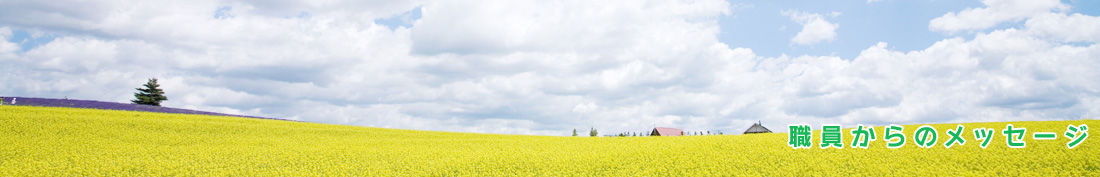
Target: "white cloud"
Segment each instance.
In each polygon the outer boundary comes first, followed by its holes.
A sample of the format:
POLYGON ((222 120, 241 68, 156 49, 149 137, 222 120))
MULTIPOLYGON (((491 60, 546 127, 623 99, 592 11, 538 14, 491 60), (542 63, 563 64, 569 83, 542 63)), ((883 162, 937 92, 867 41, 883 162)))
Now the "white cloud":
POLYGON ((935 31, 952 32, 987 29, 1001 23, 1006 22, 1020 20, 1047 13, 1053 10, 1068 10, 1069 7, 1058 0, 982 0, 981 2, 987 7, 979 8, 968 8, 957 13, 951 12, 930 21, 929 29, 935 31))
POLYGON ((1039 35, 1066 42, 1089 42, 1093 43, 1100 42, 1100 17, 1077 14, 1068 15, 1064 14, 1049 13, 1047 14, 1039 15, 1026 21, 1026 28, 1039 35))
POLYGON ((573 108, 573 112, 582 113, 584 113, 596 110, 597 109, 599 109, 599 106, 593 102, 591 102, 587 103, 578 104, 573 108))
POLYGON ((711 25, 713 17, 729 13, 730 4, 724 1, 701 1, 689 3, 658 1, 637 2, 619 1, 556 1, 552 2, 538 1, 516 1, 477 3, 458 1, 435 1, 425 3, 422 19, 412 31, 414 53, 431 55, 444 53, 467 54, 514 52, 560 52, 565 51, 588 52, 600 52, 639 42, 670 42, 658 40, 679 40, 672 38, 666 38, 688 29, 679 27, 694 27, 698 33, 707 34, 718 30, 711 25))
MULTIPOLYGON (((127 102, 133 89, 150 77, 160 77, 169 97, 167 106, 327 123, 425 130, 554 135, 570 135, 572 130, 594 127, 608 134, 643 131, 653 126, 679 127, 689 131, 719 130, 736 134, 758 120, 778 132, 786 123, 895 124, 950 122, 1068 119, 1100 116, 1100 110, 1091 105, 1100 102, 1100 79, 1096 26, 1100 19, 1089 15, 1048 13, 1018 18, 1027 22, 1025 26, 977 33, 972 39, 946 38, 922 50, 896 52, 883 42, 866 48, 855 59, 830 56, 759 56, 751 49, 730 47, 718 41, 717 17, 730 12, 726 1, 620 1, 582 2, 578 1, 424 2, 377 3, 373 2, 237 2, 202 1, 169 7, 140 3, 86 2, 87 9, 36 1, 4 1, 21 13, 0 12, 0 37, 10 40, 12 29, 59 35, 54 41, 22 52, 15 43, 0 42, 1 92, 20 96, 61 97, 127 102), (373 20, 407 12, 421 6, 424 16, 408 28, 392 28, 376 24, 373 20), (230 17, 215 18, 218 9, 229 9, 230 17)), ((826 16, 836 17, 840 13, 818 14, 789 10, 782 13, 805 27, 790 41, 804 46, 835 39, 837 25, 825 20, 826 16)))
MULTIPOLYGON (((822 41, 831 41, 836 39, 836 31, 839 26, 840 25, 827 21, 821 14, 809 13, 791 9, 781 11, 781 14, 791 17, 790 19, 803 25, 803 29, 792 38, 791 42, 801 45, 812 45, 822 41)), ((840 16, 840 12, 833 12, 829 14, 832 17, 840 16)))
POLYGON ((16 52, 20 50, 20 47, 16 43, 8 42, 13 36, 12 32, 10 28, 3 25, 0 29, 0 62, 14 57, 16 52))
MULTIPOLYGON (((717 41, 712 37, 718 31, 713 17, 729 12, 725 1, 701 1, 694 3, 657 1, 640 4, 624 1, 592 6, 578 2, 547 3, 534 1, 480 2, 471 3, 433 2, 390 5, 376 11, 377 4, 311 3, 286 2, 270 3, 204 1, 169 7, 143 3, 123 4, 92 1, 84 5, 102 8, 59 15, 63 20, 26 21, 22 18, 5 20, 20 29, 57 28, 70 35, 20 54, 18 64, 9 66, 31 74, 4 77, 4 81, 21 81, 26 84, 8 93, 42 96, 63 96, 125 102, 131 90, 147 77, 161 77, 170 98, 164 105, 322 122, 415 129, 531 134, 575 126, 595 126, 594 122, 575 120, 557 121, 562 117, 576 117, 569 111, 575 105, 597 99, 629 99, 634 92, 631 87, 667 83, 676 73, 656 73, 649 75, 666 78, 654 80, 629 75, 664 70, 668 64, 692 65, 667 58, 690 52, 708 44, 694 41, 717 41), (386 27, 373 24, 373 20, 404 12, 418 6, 423 7, 423 16, 411 29, 386 27), (463 45, 486 43, 475 52, 463 52, 446 41, 450 38, 463 45), (362 111, 384 108, 396 108, 379 118, 362 111), (89 82, 88 75, 117 74, 97 82, 89 82), (414 123, 447 120, 455 125, 414 123), (403 119, 408 121, 370 121, 385 118, 403 119), (495 125, 517 125, 513 128, 487 128, 495 125), (57 86, 59 81, 67 81, 68 86, 57 86), (310 14, 299 19, 299 11, 310 14), (429 52, 416 52, 434 46, 429 52), (511 3, 503 8, 491 7, 511 3)), ((67 11, 68 6, 29 1, 9 4, 20 5, 28 18, 42 19, 53 10, 67 11)))

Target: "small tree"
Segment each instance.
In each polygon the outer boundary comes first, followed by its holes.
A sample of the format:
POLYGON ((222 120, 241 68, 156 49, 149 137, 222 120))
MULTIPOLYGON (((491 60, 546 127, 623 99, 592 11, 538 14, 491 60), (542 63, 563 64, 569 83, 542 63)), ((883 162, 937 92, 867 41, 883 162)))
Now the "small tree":
POLYGON ((576 136, 578 136, 577 130, 575 129, 573 129, 573 134, 571 135, 575 137, 576 136))
POLYGON ((593 128, 592 128, 590 132, 590 136, 592 137, 596 137, 598 134, 597 130, 593 128))
POLYGON ((157 82, 157 78, 150 78, 147 83, 143 85, 146 88, 135 88, 140 92, 134 93, 136 99, 131 101, 136 104, 149 105, 156 106, 160 106, 160 102, 168 100, 163 90, 159 88, 160 86, 157 82))

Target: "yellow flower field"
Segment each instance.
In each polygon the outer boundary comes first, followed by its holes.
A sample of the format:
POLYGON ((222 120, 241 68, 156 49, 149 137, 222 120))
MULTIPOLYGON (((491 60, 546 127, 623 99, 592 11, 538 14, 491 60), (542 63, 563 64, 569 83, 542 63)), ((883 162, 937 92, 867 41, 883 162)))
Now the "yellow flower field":
POLYGON ((958 124, 934 124, 940 136, 935 148, 920 148, 912 143, 912 135, 919 125, 905 125, 906 146, 888 150, 882 137, 883 127, 875 127, 878 140, 872 141, 868 149, 852 148, 848 127, 843 127, 845 149, 821 149, 816 146, 821 139, 817 132, 813 133, 814 149, 793 149, 787 145, 787 133, 672 137, 569 137, 505 135, 404 130, 230 117, 46 107, 0 106, 0 176, 359 176, 786 176, 795 175, 834 176, 877 176, 890 175, 913 176, 1100 176, 1100 138, 1093 134, 1075 149, 1066 148, 1067 138, 1062 136, 1068 125, 1086 124, 1100 128, 1099 120, 975 123, 963 123, 965 144, 945 149, 942 145, 949 137, 945 132, 958 124), (1009 148, 1000 132, 1008 123, 1027 129, 1026 148, 1009 148), (981 149, 971 130, 980 126, 997 130, 988 148, 981 149), (1030 137, 1032 132, 1055 132, 1059 136, 1053 140, 1035 140, 1030 137))

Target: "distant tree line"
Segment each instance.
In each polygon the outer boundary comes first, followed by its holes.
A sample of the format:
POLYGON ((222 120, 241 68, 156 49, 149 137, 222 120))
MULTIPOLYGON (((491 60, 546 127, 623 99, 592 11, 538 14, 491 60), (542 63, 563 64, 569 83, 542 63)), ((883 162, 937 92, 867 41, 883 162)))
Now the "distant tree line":
MULTIPOLYGON (((711 135, 722 135, 724 134, 720 131, 714 131, 714 132, 707 130, 709 131, 686 132, 685 132, 684 136, 690 136, 711 135)), ((629 137, 646 136, 650 136, 650 132, 622 132, 624 133, 619 133, 613 136, 618 137, 629 137)), ((596 137, 598 136, 598 132, 595 128, 591 128, 590 133, 590 137, 596 137)), ((577 129, 573 129, 572 136, 578 136, 578 134, 577 129)))

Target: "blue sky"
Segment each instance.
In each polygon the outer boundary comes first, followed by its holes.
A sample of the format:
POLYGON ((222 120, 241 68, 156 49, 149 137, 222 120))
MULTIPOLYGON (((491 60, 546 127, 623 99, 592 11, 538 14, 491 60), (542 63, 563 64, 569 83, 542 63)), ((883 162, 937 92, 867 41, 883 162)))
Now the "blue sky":
POLYGON ((901 0, 799 1, 477 1, 264 1, 212 0, 147 2, 109 1, 34 1, 13 0, 0 2, 0 73, 0 95, 97 100, 123 102, 133 98, 131 91, 152 76, 160 79, 169 97, 164 106, 346 125, 463 132, 550 135, 570 135, 573 129, 596 128, 606 133, 641 132, 656 126, 681 128, 690 131, 718 131, 736 134, 757 121, 778 132, 787 124, 839 124, 843 126, 1032 120, 1094 119, 1100 115, 1100 95, 1100 58, 1100 2, 1080 0, 989 0, 983 1, 901 0))
MULTIPOLYGON (((981 7, 982 3, 975 1, 942 1, 922 0, 914 1, 886 0, 873 2, 857 1, 799 1, 789 0, 765 1, 731 1, 734 11, 728 16, 719 18, 722 30, 718 39, 732 47, 752 48, 759 55, 776 56, 784 54, 793 56, 804 55, 830 55, 853 59, 861 50, 880 42, 889 42, 891 49, 907 51, 923 49, 944 38, 957 37, 972 38, 975 33, 966 33, 950 34, 928 30, 928 21, 949 12, 961 11, 967 8, 981 7), (789 40, 800 30, 800 26, 779 12, 788 9, 801 9, 806 12, 826 14, 833 12, 841 12, 839 16, 827 19, 831 22, 844 25, 837 31, 837 39, 814 45, 791 45, 789 40)), ((1075 7, 1068 12, 1097 16, 1100 9, 1087 7, 1100 7, 1098 1, 1068 0, 1062 2, 1075 7)), ((1020 23, 1006 23, 1004 27, 1020 26, 1020 23)), ((987 32, 1000 28, 994 28, 977 32, 987 32)))
POLYGON ((744 1, 745 6, 731 15, 720 19, 723 31, 718 37, 721 41, 735 47, 752 48, 756 52, 762 55, 777 56, 783 54, 796 56, 801 55, 833 55, 845 58, 854 58, 861 50, 880 42, 888 42, 895 50, 915 50, 922 49, 949 35, 929 31, 927 21, 946 13, 980 5, 980 3, 971 1, 884 1, 869 3, 861 1, 744 1), (779 12, 788 9, 801 9, 806 12, 826 14, 839 11, 839 16, 828 18, 830 22, 844 25, 837 30, 837 39, 813 45, 792 45, 790 40, 802 27, 779 12))
MULTIPOLYGON (((862 49, 880 42, 890 43, 893 50, 919 50, 943 38, 958 36, 970 38, 975 33, 946 34, 927 30, 927 20, 940 16, 948 12, 958 11, 971 7, 980 7, 982 3, 975 1, 879 1, 873 2, 851 1, 785 1, 730 1, 732 13, 717 18, 722 30, 717 38, 722 42, 733 47, 751 48, 758 54, 772 56, 785 55, 833 55, 852 59, 862 49), (840 40, 825 42, 819 45, 793 45, 787 40, 796 34, 800 27, 797 23, 784 16, 779 12, 790 9, 803 9, 807 12, 821 13, 842 12, 840 16, 829 19, 833 22, 845 24, 846 29, 837 31, 840 40)), ((53 40, 57 34, 42 32, 34 36, 27 30, 15 29, 9 42, 17 43, 25 51, 53 40)), ((387 26, 392 29, 399 27, 411 28, 412 21, 421 18, 420 9, 416 8, 387 18, 376 19, 375 23, 387 26)), ((1099 1, 1071 0, 1061 1, 1075 7, 1067 12, 1096 16, 1100 14, 1100 8, 1086 8, 1100 6, 1099 1)), ((226 6, 218 9, 215 13, 215 18, 220 18, 219 13, 232 8, 226 6)), ((1018 26, 1020 23, 1009 23, 1004 26, 1018 26)))

